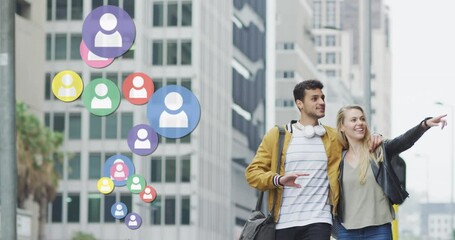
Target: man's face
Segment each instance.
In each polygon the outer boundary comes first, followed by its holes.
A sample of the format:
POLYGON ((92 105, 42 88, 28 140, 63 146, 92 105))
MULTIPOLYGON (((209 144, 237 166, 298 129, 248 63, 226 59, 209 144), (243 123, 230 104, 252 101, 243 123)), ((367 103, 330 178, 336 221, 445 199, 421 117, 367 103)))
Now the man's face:
POLYGON ((312 90, 305 90, 305 96, 303 101, 297 100, 297 105, 301 112, 309 117, 316 119, 324 118, 325 114, 325 96, 323 93, 321 89, 314 89, 312 90))

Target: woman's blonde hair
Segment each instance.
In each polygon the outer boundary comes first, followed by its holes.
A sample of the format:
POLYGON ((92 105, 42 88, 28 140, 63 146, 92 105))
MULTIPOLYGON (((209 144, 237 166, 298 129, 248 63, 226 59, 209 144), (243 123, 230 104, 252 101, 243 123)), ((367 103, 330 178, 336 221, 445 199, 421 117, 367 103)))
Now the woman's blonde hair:
MULTIPOLYGON (((359 168, 360 169, 359 176, 359 180, 362 185, 366 182, 366 176, 367 170, 370 164, 370 161, 373 160, 377 164, 383 160, 383 152, 382 148, 378 147, 374 153, 370 153, 369 148, 369 142, 371 138, 367 121, 366 123, 365 134, 362 140, 363 145, 362 150, 360 153, 360 158, 361 156, 359 168)), ((355 105, 349 105, 341 108, 338 112, 336 120, 337 120, 337 126, 338 138, 344 149, 349 149, 350 145, 348 140, 345 134, 341 130, 342 125, 345 119, 345 115, 346 111, 354 109, 361 111, 362 114, 365 115, 364 111, 361 106, 355 105)))

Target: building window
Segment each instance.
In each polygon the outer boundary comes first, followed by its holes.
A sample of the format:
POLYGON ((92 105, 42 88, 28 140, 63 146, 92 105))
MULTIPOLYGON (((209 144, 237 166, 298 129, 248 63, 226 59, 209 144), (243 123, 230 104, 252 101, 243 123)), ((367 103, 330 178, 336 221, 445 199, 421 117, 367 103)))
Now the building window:
POLYGON ((102 119, 101 117, 90 114, 89 124, 90 122, 89 129, 89 138, 92 139, 101 139, 102 135, 102 126, 101 128, 102 119))
POLYGON ((60 193, 58 193, 55 198, 52 204, 51 222, 56 223, 61 223, 62 221, 63 205, 63 201, 62 194, 60 193))
POLYGON ((191 174, 191 161, 189 155, 181 160, 181 182, 187 183, 185 182, 190 182, 191 174))
POLYGON ((127 194, 129 193, 121 193, 120 196, 120 201, 123 202, 130 211, 132 210, 132 197, 131 193, 127 194))
POLYGON ((91 223, 99 223, 101 219, 100 217, 101 215, 101 195, 98 193, 89 193, 88 196, 88 214, 87 212, 88 218, 88 222, 91 223))
POLYGON ((80 216, 80 198, 79 193, 69 193, 67 199, 66 197, 67 207, 67 221, 68 223, 72 223, 79 222, 80 216))
POLYGON ((326 55, 326 64, 336 64, 336 53, 332 52, 327 52, 326 55))
POLYGON ((162 161, 161 157, 152 157, 151 162, 151 182, 161 182, 162 180, 162 161))
POLYGON ((181 65, 191 65, 192 53, 191 47, 192 47, 191 41, 186 40, 181 42, 181 65))
POLYGON ((177 50, 177 41, 175 40, 168 40, 167 43, 167 65, 177 65, 177 55, 178 57, 177 50))
POLYGON ((54 59, 57 60, 66 60, 67 54, 66 52, 67 48, 67 39, 66 34, 56 34, 55 37, 55 53, 54 59))
POLYGON ((294 49, 294 43, 292 42, 279 42, 281 43, 277 43, 276 48, 278 50, 290 50, 294 49))
POLYGON ((190 223, 190 198, 189 196, 185 196, 181 198, 181 224, 184 225, 189 225, 190 223))
POLYGON ((176 214, 176 204, 175 197, 173 196, 166 196, 165 199, 165 210, 164 217, 165 217, 164 221, 165 225, 173 225, 175 224, 176 214))
POLYGON ((164 25, 164 16, 163 3, 161 2, 157 2, 153 4, 153 26, 156 27, 160 27, 164 25))
POLYGON ((46 60, 51 60, 52 54, 52 35, 50 34, 46 34, 46 60))
POLYGON ((334 46, 338 45, 336 43, 336 36, 334 35, 327 35, 326 38, 326 46, 334 46))
POLYGON ((163 41, 159 40, 155 41, 153 41, 152 46, 152 64, 155 65, 163 65, 163 41))
POLYGON ((337 70, 326 70, 325 72, 327 77, 332 78, 337 76, 336 71, 337 70))
POLYGON ((294 78, 294 71, 277 71, 276 73, 276 77, 279 78, 294 78))
POLYGON ((83 10, 83 0, 71 0, 71 20, 82 20, 83 10))
POLYGON ((155 200, 151 203, 151 224, 154 225, 161 225, 161 218, 162 212, 161 214, 162 209, 162 205, 161 196, 158 195, 155 200))
POLYGON ((168 7, 167 16, 167 26, 177 26, 178 22, 178 7, 177 2, 169 2, 167 6, 168 7))
POLYGON ((321 28, 321 17, 322 19, 321 12, 321 2, 319 1, 313 1, 313 28, 321 28))
POLYGON ((56 20, 66 20, 68 15, 67 12, 68 5, 67 0, 56 0, 56 20))
POLYGON ((317 64, 321 64, 322 62, 322 54, 318 52, 317 55, 317 64))
POLYGON ((81 139, 81 113, 70 113, 69 116, 69 139, 81 139))
POLYGON ((73 60, 79 60, 81 59, 80 54, 80 45, 82 41, 82 35, 80 34, 71 34, 70 43, 70 59, 73 60))
POLYGON ((182 13, 181 26, 191 26, 192 24, 192 3, 190 2, 182 2, 182 13))
POLYGON ((115 218, 112 216, 111 212, 111 208, 116 201, 116 196, 114 195, 105 195, 104 198, 104 222, 115 222, 115 218))
POLYGON ((326 17, 327 22, 326 23, 327 27, 336 27, 336 2, 327 2, 326 17))
POLYGON ((117 137, 117 125, 118 127, 117 120, 117 113, 113 113, 105 117, 105 138, 108 139, 116 139, 117 137))
POLYGON ((69 159, 68 160, 68 179, 71 180, 78 180, 80 179, 81 163, 81 157, 80 153, 74 153, 74 155, 69 159))
POLYGON ((93 180, 96 179, 96 180, 100 178, 101 176, 101 167, 102 163, 101 158, 101 153, 97 152, 95 154, 95 152, 93 153, 89 153, 89 171, 88 175, 89 179, 93 180))
POLYGON ((126 139, 128 138, 128 134, 130 130, 133 126, 133 113, 131 112, 121 112, 121 124, 120 122, 121 130, 121 139, 126 139))
POLYGON ((167 156, 165 162, 165 182, 169 182, 173 183, 176 182, 176 158, 167 156))
POLYGON ((60 180, 64 178, 63 171, 64 167, 63 166, 63 162, 61 158, 59 156, 55 155, 53 158, 54 162, 54 170, 57 174, 60 180))
POLYGON ((322 41, 321 38, 322 38, 319 34, 317 37, 316 35, 314 39, 315 41, 315 46, 321 46, 322 45, 322 41))

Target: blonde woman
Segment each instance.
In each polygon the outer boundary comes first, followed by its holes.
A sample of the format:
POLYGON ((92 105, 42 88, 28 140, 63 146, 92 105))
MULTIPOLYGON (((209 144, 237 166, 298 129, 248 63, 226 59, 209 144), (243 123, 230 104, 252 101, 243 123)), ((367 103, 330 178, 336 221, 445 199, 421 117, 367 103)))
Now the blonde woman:
POLYGON ((429 128, 440 125, 442 130, 447 124, 444 115, 432 118, 426 118, 417 125, 400 136, 390 140, 386 140, 375 152, 370 153, 368 147, 369 131, 364 112, 360 106, 345 106, 339 110, 337 117, 337 126, 338 136, 344 148, 340 169, 339 183, 340 187, 340 198, 337 208, 337 214, 336 218, 341 224, 338 234, 338 240, 359 240, 363 239, 374 240, 392 240, 391 224, 394 214, 391 201, 398 197, 407 198, 406 191, 399 189, 399 186, 394 188, 393 180, 386 171, 391 171, 390 162, 394 156, 410 148, 429 128), (395 196, 402 193, 406 195, 402 196, 395 196), (383 176, 378 178, 382 171, 383 176))

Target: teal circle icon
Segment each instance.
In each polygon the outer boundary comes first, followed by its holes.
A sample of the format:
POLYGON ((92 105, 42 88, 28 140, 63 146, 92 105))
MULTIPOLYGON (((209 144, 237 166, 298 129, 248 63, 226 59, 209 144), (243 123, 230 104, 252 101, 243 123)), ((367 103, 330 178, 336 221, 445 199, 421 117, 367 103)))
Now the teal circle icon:
POLYGON ((146 182, 145 178, 142 175, 136 174, 135 175, 129 176, 126 184, 128 189, 134 194, 138 194, 142 192, 146 186, 146 182))
POLYGON ((86 86, 82 95, 82 100, 87 110, 91 113, 95 115, 101 116, 105 116, 110 114, 114 112, 118 107, 121 100, 121 96, 119 88, 111 80, 104 78, 98 78, 93 80, 86 86))

